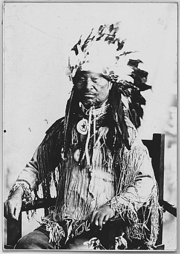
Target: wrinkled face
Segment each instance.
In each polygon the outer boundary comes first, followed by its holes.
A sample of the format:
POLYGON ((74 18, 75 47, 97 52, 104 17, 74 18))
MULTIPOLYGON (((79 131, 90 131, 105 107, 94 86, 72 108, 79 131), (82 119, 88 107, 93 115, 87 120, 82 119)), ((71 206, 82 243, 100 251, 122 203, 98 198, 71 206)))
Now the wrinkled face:
POLYGON ((110 82, 102 75, 98 73, 87 71, 79 71, 76 75, 73 81, 76 91, 78 91, 78 95, 80 100, 86 108, 88 108, 92 106, 98 107, 99 106, 108 98, 109 92, 112 86, 110 82))

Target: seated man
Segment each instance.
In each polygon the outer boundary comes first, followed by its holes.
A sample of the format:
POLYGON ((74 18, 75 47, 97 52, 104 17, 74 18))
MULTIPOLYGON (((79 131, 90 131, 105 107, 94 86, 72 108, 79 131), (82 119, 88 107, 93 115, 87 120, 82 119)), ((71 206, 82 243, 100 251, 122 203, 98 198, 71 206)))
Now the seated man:
POLYGON ((68 64, 69 70, 69 76, 73 83, 72 91, 66 107, 65 117, 58 120, 48 130, 44 139, 35 152, 31 160, 22 171, 11 190, 8 199, 5 203, 5 215, 18 219, 22 204, 22 200, 29 202, 33 201, 32 191, 58 167, 59 171, 57 175, 57 199, 55 209, 43 219, 39 228, 20 239, 16 245, 16 249, 53 249, 72 248, 79 236, 88 242, 88 245, 96 249, 103 249, 104 247, 98 237, 94 238, 95 230, 92 228, 97 228, 101 231, 109 219, 121 217, 127 222, 122 235, 122 241, 127 249, 129 243, 138 240, 143 240, 147 248, 151 248, 155 245, 158 233, 159 209, 157 187, 149 155, 147 149, 139 138, 137 129, 140 125, 140 119, 143 115, 142 105, 145 101, 140 92, 150 88, 146 83, 148 73, 138 67, 140 60, 135 58, 127 59, 131 51, 123 51, 125 42, 118 37, 119 24, 101 25, 97 31, 93 30, 85 41, 81 38, 72 49, 68 64), (76 231, 83 222, 84 224, 82 232, 76 231), (128 72, 125 78, 125 71, 128 72), (151 224, 149 228, 149 219, 151 224))

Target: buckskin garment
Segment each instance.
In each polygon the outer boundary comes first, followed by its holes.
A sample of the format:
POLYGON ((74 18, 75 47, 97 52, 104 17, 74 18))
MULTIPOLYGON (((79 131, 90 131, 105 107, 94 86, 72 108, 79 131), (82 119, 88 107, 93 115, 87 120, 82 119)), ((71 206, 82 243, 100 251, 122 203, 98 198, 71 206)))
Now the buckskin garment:
POLYGON ((69 240, 84 232, 90 230, 89 219, 93 211, 97 209, 104 204, 108 204, 115 212, 115 217, 120 217, 129 221, 125 230, 126 239, 132 240, 135 239, 143 240, 149 249, 154 246, 157 239, 160 208, 158 202, 158 190, 147 148, 143 144, 139 137, 136 129, 129 119, 128 114, 124 109, 125 118, 129 139, 129 149, 123 144, 118 148, 108 145, 108 132, 114 131, 112 122, 109 117, 110 106, 107 102, 99 109, 91 109, 86 113, 81 105, 77 114, 72 121, 71 132, 71 144, 65 160, 63 152, 64 128, 64 118, 57 120, 46 133, 46 136, 35 152, 31 160, 25 167, 20 174, 11 191, 10 196, 17 188, 22 187, 24 190, 23 202, 32 202, 35 198, 33 191, 38 189, 39 183, 43 182, 46 189, 46 184, 45 179, 50 182, 52 195, 57 195, 56 205, 49 215, 42 219, 40 224, 45 226, 46 230, 49 234, 49 242, 53 244, 56 248, 62 248, 67 244, 69 240), (145 216, 138 217, 138 210, 143 207, 145 216), (147 235, 147 227, 150 234, 147 235), (150 229, 148 222, 150 220, 150 229))

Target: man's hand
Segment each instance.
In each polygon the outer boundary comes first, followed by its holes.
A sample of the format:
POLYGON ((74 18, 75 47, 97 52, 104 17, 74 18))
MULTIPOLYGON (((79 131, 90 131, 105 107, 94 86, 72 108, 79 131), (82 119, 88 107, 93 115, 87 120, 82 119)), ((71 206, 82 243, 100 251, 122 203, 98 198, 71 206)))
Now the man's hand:
POLYGON ((16 220, 18 220, 22 205, 22 200, 23 190, 20 188, 16 190, 13 194, 10 199, 6 200, 4 204, 4 216, 7 218, 12 218, 16 220))
POLYGON ((103 225, 104 224, 111 218, 115 215, 114 211, 109 207, 111 206, 105 205, 102 206, 97 210, 93 212, 91 220, 91 223, 93 223, 100 228, 100 230, 102 229, 103 225))

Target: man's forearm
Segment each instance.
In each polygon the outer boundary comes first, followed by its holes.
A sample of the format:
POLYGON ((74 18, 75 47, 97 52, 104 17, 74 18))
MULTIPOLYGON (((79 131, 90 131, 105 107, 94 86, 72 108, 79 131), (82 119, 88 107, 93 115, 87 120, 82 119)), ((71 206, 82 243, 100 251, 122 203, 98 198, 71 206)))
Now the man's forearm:
POLYGON ((142 177, 138 177, 136 182, 134 186, 131 186, 127 188, 124 192, 119 193, 111 199, 108 203, 108 205, 112 208, 116 215, 119 215, 123 217, 125 214, 129 216, 130 219, 135 220, 137 219, 137 212, 143 205, 148 204, 149 201, 151 197, 152 193, 155 188, 156 191, 156 182, 154 178, 149 176, 140 176, 142 177))

